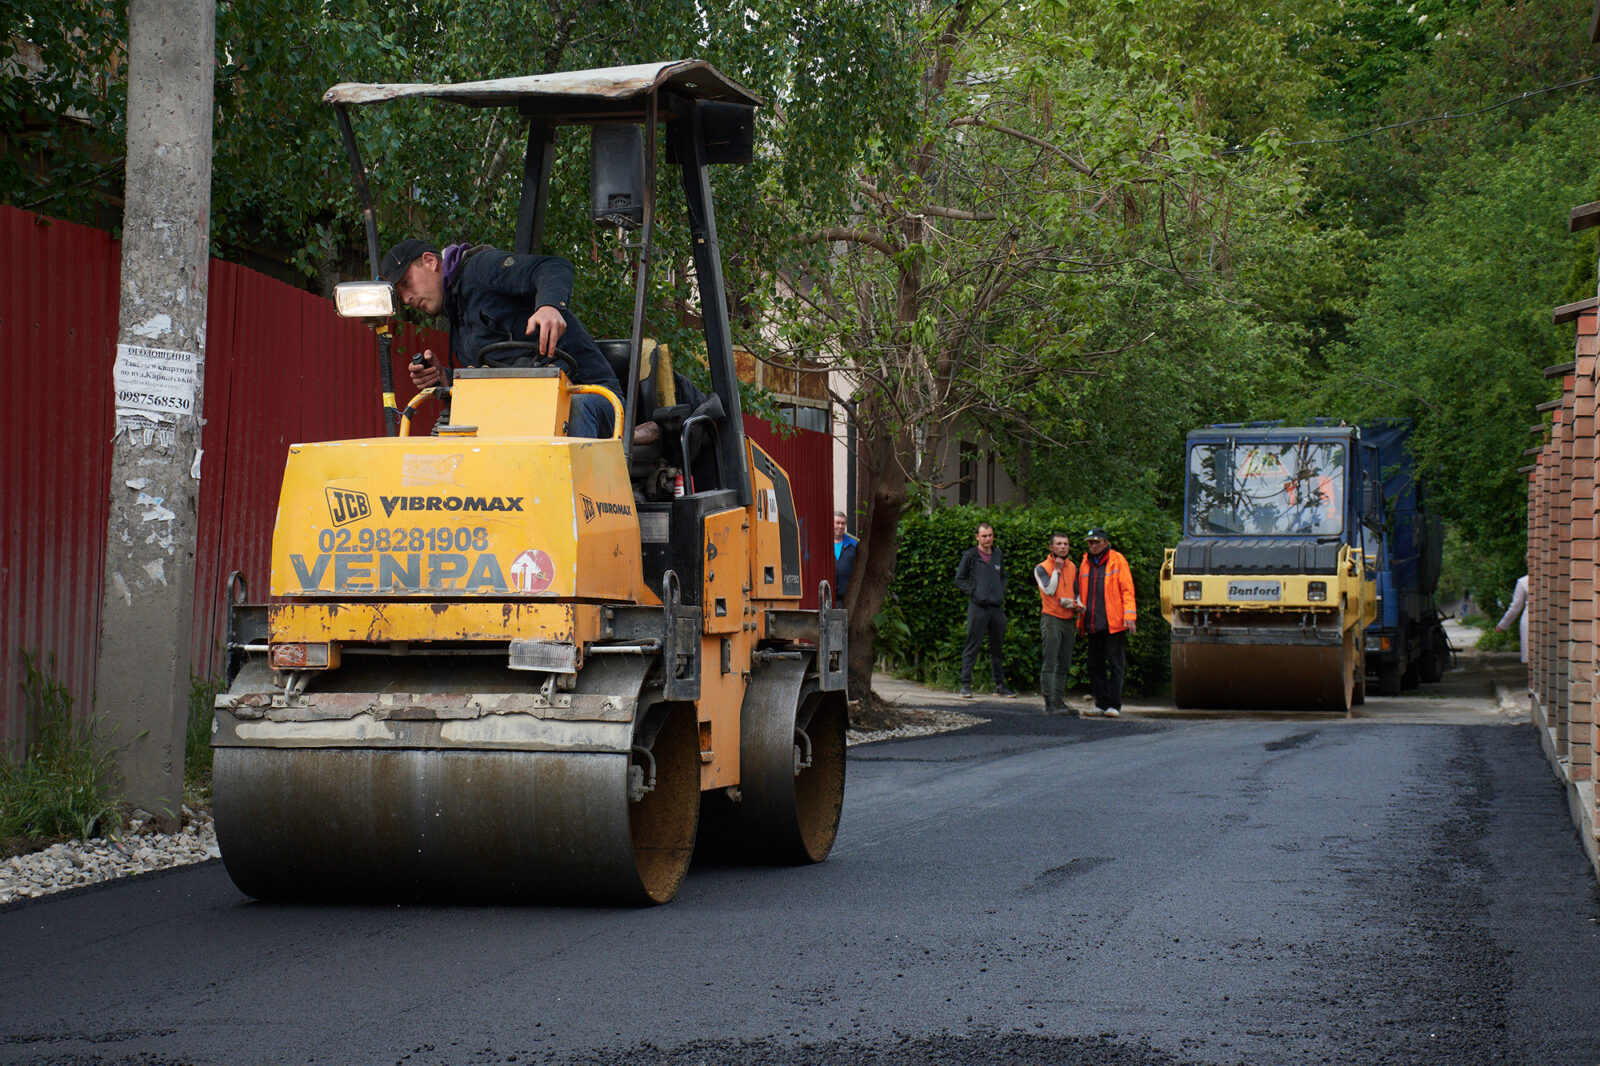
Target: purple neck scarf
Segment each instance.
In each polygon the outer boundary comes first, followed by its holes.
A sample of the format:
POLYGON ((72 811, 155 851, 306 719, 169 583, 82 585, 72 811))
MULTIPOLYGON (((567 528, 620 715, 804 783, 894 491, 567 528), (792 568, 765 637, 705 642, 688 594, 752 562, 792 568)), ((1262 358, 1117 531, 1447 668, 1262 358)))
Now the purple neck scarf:
POLYGON ((446 246, 443 250, 441 258, 441 265, 444 284, 447 289, 451 286, 464 258, 464 253, 473 246, 464 242, 446 246))

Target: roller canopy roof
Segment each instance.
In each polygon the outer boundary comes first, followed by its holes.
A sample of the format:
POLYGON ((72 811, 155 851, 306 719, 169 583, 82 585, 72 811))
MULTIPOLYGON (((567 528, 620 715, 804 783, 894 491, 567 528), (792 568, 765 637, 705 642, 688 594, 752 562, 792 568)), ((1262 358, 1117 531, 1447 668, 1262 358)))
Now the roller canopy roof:
POLYGON ((435 98, 473 106, 521 106, 552 107, 568 113, 581 112, 587 104, 603 106, 644 98, 653 91, 665 88, 675 93, 701 99, 760 106, 763 101, 707 63, 694 59, 566 72, 453 84, 404 83, 386 84, 341 83, 327 90, 322 102, 337 105, 369 104, 408 98, 435 98))

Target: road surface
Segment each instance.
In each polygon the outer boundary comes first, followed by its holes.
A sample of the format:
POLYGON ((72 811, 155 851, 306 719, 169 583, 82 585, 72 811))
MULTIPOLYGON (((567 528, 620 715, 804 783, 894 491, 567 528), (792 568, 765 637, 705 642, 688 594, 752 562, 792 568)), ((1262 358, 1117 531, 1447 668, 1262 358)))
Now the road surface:
POLYGON ((1179 717, 1152 706, 1115 721, 1045 719, 1028 700, 962 702, 991 720, 977 729, 853 749, 844 826, 834 856, 820 867, 776 869, 698 862, 676 902, 649 910, 263 905, 241 897, 216 862, 0 909, 0 1062, 24 1064, 446 1063, 929 1064, 1519 1063, 1594 1066, 1600 1059, 1600 897, 1530 726, 1506 722, 1484 677, 1461 674, 1429 715, 1376 706, 1368 718, 1277 715, 1179 717))

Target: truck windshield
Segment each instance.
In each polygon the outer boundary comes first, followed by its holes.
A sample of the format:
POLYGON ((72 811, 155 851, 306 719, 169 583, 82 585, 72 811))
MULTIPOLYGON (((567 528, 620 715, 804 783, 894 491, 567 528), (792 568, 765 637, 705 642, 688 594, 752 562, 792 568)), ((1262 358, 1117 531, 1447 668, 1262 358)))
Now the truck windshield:
POLYGON ((1247 536, 1336 535, 1342 532, 1346 450, 1342 443, 1298 441, 1197 443, 1189 449, 1186 526, 1189 535, 1243 535, 1247 536))

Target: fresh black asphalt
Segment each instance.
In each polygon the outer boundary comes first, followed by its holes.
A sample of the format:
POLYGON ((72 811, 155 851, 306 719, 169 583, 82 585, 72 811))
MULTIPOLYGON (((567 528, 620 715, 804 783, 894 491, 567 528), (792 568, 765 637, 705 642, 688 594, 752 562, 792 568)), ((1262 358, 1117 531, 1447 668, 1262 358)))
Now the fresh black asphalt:
POLYGON ((992 721, 964 732, 853 748, 844 827, 832 859, 816 868, 768 868, 699 861, 674 904, 646 910, 262 905, 241 897, 217 862, 0 909, 0 1064, 447 1063, 840 1064, 1071 1064, 1510 1063, 1597 1066, 1600 1054, 1600 894, 1529 725, 1425 725, 1319 718, 1047 720, 1025 701, 976 701, 971 707, 992 721))

